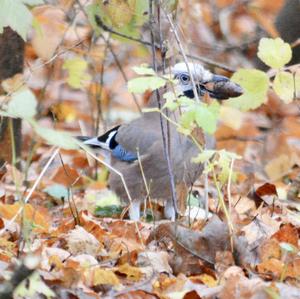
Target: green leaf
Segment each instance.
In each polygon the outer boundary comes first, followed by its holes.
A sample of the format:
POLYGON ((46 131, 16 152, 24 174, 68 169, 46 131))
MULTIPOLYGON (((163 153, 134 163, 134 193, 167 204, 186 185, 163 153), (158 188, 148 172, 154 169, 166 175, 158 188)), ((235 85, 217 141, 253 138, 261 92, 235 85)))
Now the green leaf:
POLYGON ((94 4, 89 4, 91 5, 87 5, 85 9, 88 19, 88 20, 96 35, 100 35, 101 31, 101 30, 95 19, 95 17, 100 15, 101 14, 101 10, 99 6, 100 5, 94 4))
POLYGON ((21 0, 0 0, 0 34, 3 33, 3 28, 9 26, 14 30, 26 41, 26 36, 32 22, 32 14, 26 6, 21 0))
POLYGON ((197 163, 203 163, 207 161, 212 158, 212 156, 217 152, 214 150, 204 150, 200 153, 196 156, 197 157, 192 158, 192 162, 197 163))
POLYGON ((44 4, 44 0, 20 0, 25 4, 30 6, 34 6, 37 5, 44 4))
POLYGON ((166 102, 163 107, 163 109, 167 108, 171 110, 172 111, 176 110, 180 105, 179 101, 177 99, 176 95, 172 92, 167 92, 163 94, 163 98, 167 101, 166 102))
POLYGON ((292 102, 295 96, 294 87, 294 75, 289 72, 281 71, 276 74, 273 84, 273 88, 276 93, 285 103, 289 103, 292 102))
POLYGON ((27 279, 22 281, 15 290, 14 293, 14 297, 23 298, 38 298, 37 294, 41 294, 45 296, 47 298, 55 298, 57 297, 55 293, 45 284, 38 273, 39 272, 35 272, 27 279))
MULTIPOLYGON (((187 133, 190 133, 193 129, 194 128, 193 124, 195 120, 195 111, 194 109, 190 109, 182 113, 182 114, 180 118, 180 123, 183 128, 183 129, 188 130, 187 133)), ((180 132, 182 132, 184 134, 181 129, 180 128, 180 132)))
POLYGON ((54 198, 61 200, 65 200, 68 198, 69 194, 68 189, 64 186, 60 184, 56 184, 49 186, 42 190, 54 198))
POLYGON ((70 59, 65 61, 63 65, 63 69, 67 70, 69 74, 67 81, 70 86, 74 88, 82 88, 83 86, 83 82, 91 79, 90 75, 86 73, 87 67, 88 65, 86 61, 80 58, 76 57, 77 58, 70 59))
POLYGON ((144 77, 140 77, 132 79, 128 81, 128 89, 130 92, 137 93, 142 93, 148 90, 154 90, 164 86, 166 83, 165 79, 155 76, 148 76, 144 77))
POLYGON ((139 75, 151 75, 155 76, 156 74, 154 70, 153 69, 146 66, 140 65, 142 66, 137 67, 137 66, 131 68, 134 70, 135 74, 136 73, 139 75))
POLYGON ((204 103, 200 103, 192 102, 194 103, 187 102, 188 104, 186 111, 182 114, 180 119, 180 123, 182 127, 177 130, 183 134, 188 134, 192 131, 196 124, 203 129, 205 133, 213 134, 216 129, 220 106, 217 102, 213 102, 210 106, 204 103))
POLYGON ((258 107, 266 101, 268 88, 269 88, 269 80, 268 76, 264 72, 254 69, 239 69, 231 78, 231 80, 241 85, 244 90, 244 94, 239 97, 230 99, 225 102, 225 105, 230 105, 228 106, 234 107, 243 111, 247 111, 251 109, 254 109, 258 107))
POLYGON ((281 38, 271 39, 273 38, 262 38, 259 43, 258 50, 258 57, 267 65, 273 68, 281 68, 291 60, 292 56, 292 52, 291 48, 289 44, 284 42, 281 38))
POLYGON ((296 247, 295 249, 295 245, 294 247, 292 244, 284 242, 282 242, 278 245, 280 245, 281 249, 287 252, 296 252, 298 251, 296 247))
POLYGON ((35 96, 29 89, 25 89, 12 94, 11 100, 9 101, 7 109, 7 113, 12 115, 15 117, 26 119, 29 119, 34 117, 36 113, 37 102, 35 96))
MULTIPOLYGON (((89 5, 87 9, 88 18, 95 31, 95 28, 98 35, 102 30, 99 26, 95 20, 96 15, 100 18, 104 25, 120 33, 134 38, 138 38, 140 34, 140 28, 148 19, 148 2, 143 0, 111 0, 104 3, 100 1, 96 4, 89 5)), ((131 42, 127 38, 123 38, 112 33, 112 37, 125 42, 131 42)))
POLYGON ((64 149, 78 149, 79 147, 79 142, 74 138, 66 132, 60 131, 39 126, 38 124, 33 124, 36 133, 41 137, 46 140, 48 144, 54 145, 64 149))
POLYGON ((205 132, 209 134, 213 134, 216 131, 220 105, 216 102, 214 102, 210 105, 208 105, 201 103, 197 105, 196 106, 194 111, 195 115, 195 120, 198 126, 202 128, 205 132))
POLYGON ((101 207, 97 206, 94 213, 96 216, 103 217, 111 217, 115 215, 120 215, 122 213, 123 209, 120 205, 111 205, 109 206, 101 207))

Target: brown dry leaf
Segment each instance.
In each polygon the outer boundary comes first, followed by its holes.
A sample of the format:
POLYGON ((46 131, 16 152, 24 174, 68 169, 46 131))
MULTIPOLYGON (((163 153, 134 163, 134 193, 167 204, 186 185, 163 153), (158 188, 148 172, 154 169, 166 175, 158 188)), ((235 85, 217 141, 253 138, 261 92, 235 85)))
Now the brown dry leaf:
POLYGON ((64 286, 69 287, 70 287, 77 284, 82 278, 83 269, 79 267, 78 268, 78 264, 71 267, 66 265, 66 267, 62 269, 62 272, 60 278, 62 279, 63 283, 64 286))
POLYGON ((99 241, 91 234, 87 232, 84 228, 80 226, 76 226, 75 229, 71 230, 66 236, 66 239, 69 252, 74 255, 83 254, 89 254, 93 256, 95 256, 100 253, 100 252, 103 247, 99 241))
POLYGON ((239 214, 245 214, 249 212, 254 210, 255 208, 255 202, 247 197, 239 197, 236 199, 236 203, 233 203, 235 211, 239 214))
MULTIPOLYGON (((66 233, 71 230, 74 229, 75 225, 74 219, 70 220, 71 219, 65 219, 67 220, 62 220, 59 224, 59 225, 56 229, 51 232, 51 236, 55 238, 58 237, 60 237, 60 235, 66 233)), ((70 210, 69 208, 68 210, 70 210)))
POLYGON ((175 246, 182 249, 190 254, 193 254, 195 257, 203 259, 203 261, 214 264, 215 260, 216 252, 226 250, 229 246, 229 236, 227 226, 217 217, 219 216, 214 215, 203 229, 201 232, 196 232, 181 226, 175 227, 173 223, 168 223, 159 225, 151 234, 147 242, 148 243, 154 239, 159 240, 169 236, 175 246))
POLYGON ((262 14, 260 9, 258 9, 255 7, 248 6, 249 8, 248 10, 250 15, 253 17, 268 34, 270 37, 274 38, 279 37, 279 34, 276 28, 272 19, 268 18, 266 18, 264 14, 262 14))
POLYGON ((128 263, 125 264, 118 267, 117 272, 119 272, 126 275, 129 280, 136 281, 140 281, 143 275, 140 269, 137 267, 130 266, 128 263))
MULTIPOLYGON (((260 279, 256 278, 251 280, 245 277, 243 270, 238 267, 234 266, 226 270, 222 282, 223 288, 220 293, 219 296, 220 299, 244 299, 257 298, 253 296, 261 291, 264 286, 264 282, 260 279)), ((260 298, 262 297, 257 297, 260 298)))
MULTIPOLYGON (((24 209, 24 218, 26 221, 33 222, 34 226, 33 231, 41 233, 50 231, 49 230, 49 223, 51 223, 50 218, 46 209, 34 207, 30 204, 25 204, 24 209)), ((0 216, 6 219, 10 219, 14 217, 18 212, 22 205, 18 203, 16 203, 11 205, 9 204, 0 204, 0 216)), ((17 218, 20 219, 20 217, 17 218)), ((20 221, 19 219, 18 222, 20 221)))
POLYGON ((115 297, 118 299, 157 299, 159 298, 155 295, 150 293, 145 292, 147 291, 138 290, 134 290, 136 291, 131 291, 125 294, 122 294, 115 297))
POLYGON ((249 224, 243 227, 242 230, 245 234, 248 244, 252 244, 262 240, 269 237, 277 231, 281 223, 273 219, 270 215, 266 214, 262 214, 259 216, 249 224))
POLYGON ((275 181, 281 178, 285 175, 288 174, 293 166, 298 159, 294 154, 290 156, 291 155, 285 154, 281 154, 275 158, 270 160, 266 165, 264 169, 270 180, 275 181))
POLYGON ((82 227, 91 234, 100 242, 102 242, 108 238, 110 234, 102 228, 102 227, 98 221, 87 212, 85 211, 81 211, 79 216, 80 222, 82 227))
MULTIPOLYGON (((117 220, 110 225, 110 228, 113 235, 117 236, 118 237, 114 237, 114 241, 119 243, 123 243, 127 248, 128 249, 125 251, 142 250, 144 249, 144 245, 142 244, 146 241, 144 240, 140 240, 138 232, 136 231, 136 227, 135 223, 119 220, 117 220)), ((141 223, 138 224, 138 228, 141 232, 142 227, 141 223)))
POLYGON ((274 184, 266 183, 256 189, 256 191, 255 191, 258 196, 261 197, 268 195, 278 195, 277 193, 276 186, 274 184))
POLYGON ((58 169, 51 179, 55 182, 59 184, 61 184, 67 187, 74 186, 80 186, 83 184, 83 180, 79 175, 76 169, 72 168, 68 165, 65 165, 58 168, 58 169))
POLYGON ((297 228, 291 224, 285 224, 280 227, 279 231, 275 233, 272 237, 280 242, 284 242, 289 243, 298 248, 298 245, 299 237, 297 228))
POLYGON ((300 276, 300 259, 298 258, 297 258, 289 264, 287 268, 285 273, 284 274, 285 277, 289 277, 298 279, 300 276))
POLYGON ((265 11, 276 13, 277 13, 282 6, 284 2, 284 0, 268 1, 270 0, 256 0, 252 2, 254 3, 253 4, 261 9, 262 9, 265 11))
POLYGON ((0 218, 0 228, 1 230, 4 226, 4 222, 2 218, 0 218))
POLYGON ((281 249, 279 243, 276 239, 267 239, 259 248, 259 253, 261 261, 264 262, 268 261, 271 258, 280 259, 281 257, 281 249))
POLYGON ((283 271, 285 266, 283 262, 279 260, 274 258, 271 258, 257 265, 257 269, 259 273, 264 274, 268 274, 272 276, 272 277, 276 277, 279 278, 283 271))
MULTIPOLYGON (((181 291, 183 287, 187 280, 186 276, 180 274, 176 277, 169 277, 165 274, 161 274, 158 278, 153 284, 153 287, 155 291, 155 293, 162 294, 167 294, 173 292, 177 292, 181 291)), ((171 298, 169 297, 168 297, 166 298, 171 298)))
MULTIPOLYGON (((140 270, 144 273, 146 272, 146 268, 148 268, 151 274, 154 270, 157 273, 161 273, 163 272, 168 273, 172 273, 172 270, 169 264, 169 256, 167 252, 163 251, 156 251, 158 252, 152 251, 143 251, 138 254, 137 265, 140 267, 144 267, 140 270)), ((147 273, 149 273, 148 270, 147 273)))
POLYGON ((219 277, 221 277, 223 274, 227 269, 235 264, 233 256, 231 252, 229 251, 218 251, 216 254, 215 270, 216 270, 219 277))
POLYGON ((37 55, 41 58, 45 60, 49 60, 54 55, 55 51, 62 41, 63 36, 65 31, 67 27, 67 23, 65 21, 65 14, 63 10, 59 8, 53 6, 47 5, 42 6, 38 6, 33 9, 33 14, 37 21, 39 25, 39 29, 36 29, 33 35, 32 40, 32 45, 37 55))

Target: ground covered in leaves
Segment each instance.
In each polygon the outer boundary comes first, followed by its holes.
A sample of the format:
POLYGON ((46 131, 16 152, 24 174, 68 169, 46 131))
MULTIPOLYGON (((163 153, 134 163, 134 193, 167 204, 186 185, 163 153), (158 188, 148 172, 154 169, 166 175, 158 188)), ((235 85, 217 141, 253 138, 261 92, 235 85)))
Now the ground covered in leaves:
MULTIPOLYGON (((22 155, 18 165, 6 163, 0 170, 0 298, 5 298, 5 291, 13 289, 15 298, 185 298, 256 299, 300 298, 300 271, 299 240, 300 230, 299 197, 291 198, 287 195, 292 181, 296 179, 300 169, 300 126, 298 102, 284 103, 270 88, 266 103, 256 110, 242 112, 229 106, 222 106, 219 125, 216 132, 217 148, 234 152, 240 156, 227 172, 235 178, 220 187, 229 213, 229 218, 225 215, 220 203, 217 188, 209 174, 209 214, 207 220, 201 202, 204 196, 204 182, 203 177, 195 184, 188 211, 174 223, 162 219, 163 206, 155 202, 144 207, 149 213, 138 223, 128 220, 127 209, 119 206, 119 201, 107 186, 108 170, 82 151, 59 149, 50 146, 24 122, 22 155)), ((151 52, 145 46, 122 40, 104 31, 96 42, 91 38, 92 30, 81 8, 82 1, 58 1, 58 5, 44 5, 31 10, 39 24, 29 35, 26 47, 24 78, 15 77, 1 87, 8 92, 23 79, 38 99, 38 123, 45 127, 70 131, 73 135, 103 132, 117 123, 129 121, 138 115, 139 107, 147 103, 147 95, 140 97, 130 94, 126 87, 126 81, 134 76, 131 67, 151 60, 151 52)), ((265 33, 275 37, 273 19, 283 1, 256 1, 256 10, 251 6, 237 4, 232 0, 216 1, 216 7, 204 1, 191 1, 179 3, 178 22, 182 31, 184 44, 193 54, 226 64, 229 68, 215 67, 216 72, 231 75, 230 69, 255 65, 256 43, 259 38, 255 29, 258 23, 265 33), (224 21, 228 21, 230 25, 224 27, 224 21), (215 20, 217 11, 221 17, 215 20), (245 35, 248 39, 244 45, 245 35)), ((121 14, 107 6, 105 11, 115 23, 129 21, 137 17, 127 9, 132 1, 110 1, 121 5, 121 14)), ((170 41, 168 56, 176 56, 179 50, 173 37, 170 41)), ((149 38, 144 27, 143 38, 149 38)))

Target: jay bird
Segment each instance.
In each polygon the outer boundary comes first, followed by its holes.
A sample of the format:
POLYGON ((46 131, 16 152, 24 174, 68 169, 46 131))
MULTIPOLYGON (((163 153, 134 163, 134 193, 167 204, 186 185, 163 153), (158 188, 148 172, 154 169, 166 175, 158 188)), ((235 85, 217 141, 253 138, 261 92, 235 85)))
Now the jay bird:
MULTIPOLYGON (((140 205, 146 197, 165 200, 165 216, 174 220, 175 212, 171 195, 171 187, 167 161, 165 156, 161 128, 161 120, 159 112, 146 112, 136 119, 126 124, 118 125, 99 137, 77 137, 85 144, 95 149, 110 151, 110 165, 123 174, 132 199, 133 200, 129 208, 130 219, 137 221, 140 217, 140 205), (145 187, 145 177, 148 188, 145 187)), ((185 96, 191 99, 195 98, 189 71, 192 73, 199 99, 207 93, 212 97, 220 100, 242 95, 241 87, 224 76, 216 75, 205 69, 202 65, 189 63, 189 69, 185 63, 177 63, 172 69, 172 75, 177 81, 177 89, 185 96), (206 88, 209 84, 214 88, 206 88)), ((169 124, 168 138, 169 142, 168 147, 171 167, 174 175, 174 182, 176 187, 183 186, 186 193, 203 171, 203 165, 194 163, 190 160, 199 153, 199 149, 188 136, 183 135, 177 131, 175 126, 169 124)), ((128 198, 120 176, 111 171, 109 178, 109 186, 123 201, 128 198)), ((152 94, 149 105, 151 107, 157 107, 156 97, 152 94)), ((171 119, 178 120, 179 112, 168 112, 171 119)), ((165 128, 167 120, 163 119, 162 121, 165 128)), ((163 94, 163 89, 158 91, 163 94)), ((202 136, 202 146, 204 140, 202 136)))

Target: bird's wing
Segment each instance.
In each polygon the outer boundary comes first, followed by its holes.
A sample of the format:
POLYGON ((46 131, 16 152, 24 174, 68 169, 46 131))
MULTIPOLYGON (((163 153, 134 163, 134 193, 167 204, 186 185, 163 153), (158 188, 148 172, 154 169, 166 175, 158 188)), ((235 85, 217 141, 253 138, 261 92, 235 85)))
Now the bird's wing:
POLYGON ((159 114, 160 113, 153 112, 145 114, 139 118, 134 120, 127 124, 121 125, 116 136, 117 143, 121 145, 126 151, 134 153, 138 150, 141 155, 145 154, 153 144, 156 140, 161 140, 161 134, 159 114))

